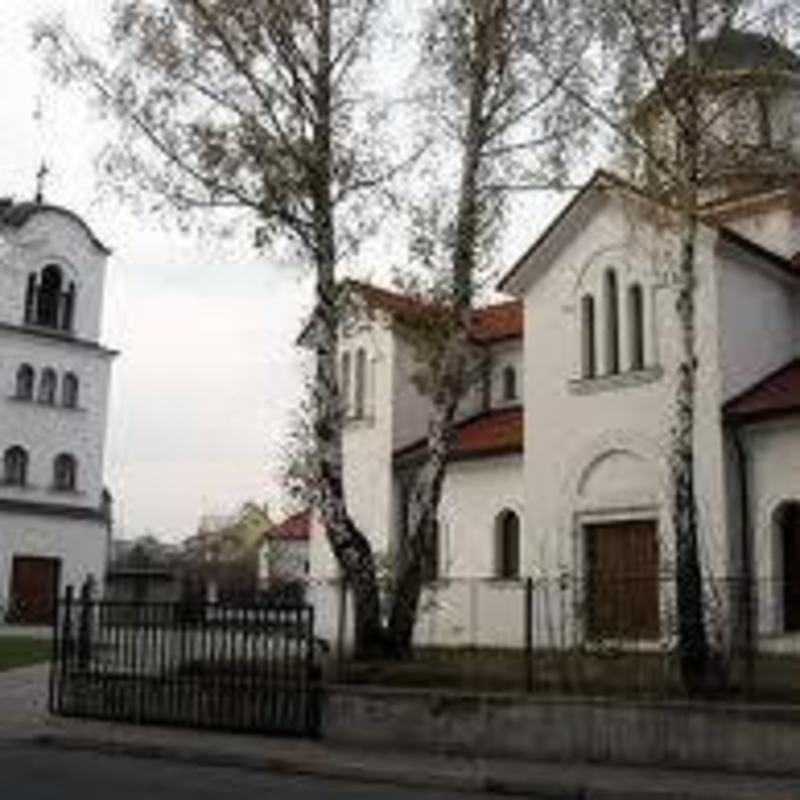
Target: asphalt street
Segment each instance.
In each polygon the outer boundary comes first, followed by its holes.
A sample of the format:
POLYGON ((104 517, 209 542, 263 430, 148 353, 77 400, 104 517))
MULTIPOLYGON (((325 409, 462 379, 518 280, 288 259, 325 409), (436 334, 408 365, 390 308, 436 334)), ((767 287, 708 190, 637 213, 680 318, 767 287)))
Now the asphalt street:
POLYGON ((227 767, 203 766, 119 755, 109 755, 6 742, 0 744, 0 798, 11 800, 84 800, 101 795, 116 800, 168 800, 203 800, 217 798, 301 800, 364 800, 377 797, 387 800, 464 800, 468 798, 488 798, 489 795, 465 794, 442 791, 404 789, 380 784, 362 784, 274 774, 227 767))

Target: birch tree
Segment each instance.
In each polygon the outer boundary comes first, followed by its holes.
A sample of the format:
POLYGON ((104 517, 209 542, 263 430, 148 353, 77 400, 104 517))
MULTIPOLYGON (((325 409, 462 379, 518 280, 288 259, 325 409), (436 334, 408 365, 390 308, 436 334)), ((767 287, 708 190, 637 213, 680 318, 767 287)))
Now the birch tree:
POLYGON ((426 125, 440 132, 439 169, 447 173, 448 164, 457 163, 451 194, 436 194, 435 212, 420 215, 424 223, 415 242, 418 248, 441 266, 444 279, 437 298, 441 311, 436 317, 429 350, 425 378, 432 407, 425 461, 418 471, 411 494, 407 534, 398 541, 387 644, 396 656, 409 652, 427 564, 436 559, 438 510, 447 469, 453 424, 458 406, 469 387, 475 359, 470 346, 470 328, 477 283, 494 250, 509 192, 521 187, 554 186, 565 176, 567 144, 581 144, 587 119, 582 109, 558 89, 569 82, 575 94, 583 89, 577 68, 586 38, 575 5, 567 0, 558 4, 533 0, 437 0, 431 4, 424 35, 423 57, 434 91, 425 105, 426 125))
POLYGON ((760 102, 783 80, 793 58, 788 50, 769 40, 749 38, 747 32, 767 33, 792 21, 792 4, 749 2, 745 0, 677 0, 671 4, 646 0, 604 0, 586 5, 596 22, 599 39, 605 49, 607 71, 616 72, 617 80, 594 81, 591 94, 574 98, 614 133, 624 152, 629 170, 639 187, 665 211, 661 216, 667 230, 679 242, 674 282, 680 333, 680 355, 675 387, 674 414, 670 448, 671 512, 674 534, 679 657, 683 682, 689 692, 701 691, 716 679, 708 635, 699 544, 698 508, 695 481, 695 404, 698 369, 696 292, 698 264, 698 234, 703 216, 710 216, 703 205, 727 192, 764 190, 785 181, 790 168, 783 144, 759 137, 760 102), (738 58, 746 65, 752 60, 752 69, 730 69, 726 77, 719 73, 738 58), (756 47, 756 57, 745 52, 748 47, 756 47))
POLYGON ((373 554, 368 540, 347 511, 342 468, 342 414, 336 368, 339 328, 336 269, 340 261, 363 236, 376 188, 391 176, 372 135, 374 130, 359 83, 365 79, 365 58, 380 0, 119 0, 111 10, 109 55, 98 58, 61 23, 41 23, 35 35, 56 80, 80 87, 116 125, 116 137, 109 143, 100 164, 106 180, 127 194, 158 200, 157 210, 184 216, 204 210, 222 214, 241 211, 254 221, 256 244, 263 248, 288 237, 315 272, 316 302, 310 334, 316 360, 312 401, 319 481, 319 507, 333 551, 355 595, 356 648, 363 653, 380 646, 382 634, 373 554))

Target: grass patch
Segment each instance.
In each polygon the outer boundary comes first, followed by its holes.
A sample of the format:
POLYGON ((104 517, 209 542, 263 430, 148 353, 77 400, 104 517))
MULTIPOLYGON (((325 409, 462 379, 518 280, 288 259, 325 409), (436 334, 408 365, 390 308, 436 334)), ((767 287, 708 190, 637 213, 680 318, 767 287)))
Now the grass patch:
POLYGON ((49 660, 52 650, 52 644, 45 640, 19 636, 2 636, 0 640, 0 672, 49 660))

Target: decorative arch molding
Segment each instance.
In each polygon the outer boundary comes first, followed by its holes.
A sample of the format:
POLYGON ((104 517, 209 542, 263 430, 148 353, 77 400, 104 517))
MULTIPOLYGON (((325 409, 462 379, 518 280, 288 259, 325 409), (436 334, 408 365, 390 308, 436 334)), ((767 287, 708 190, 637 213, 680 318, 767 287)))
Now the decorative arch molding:
POLYGON ((575 272, 569 299, 573 300, 586 290, 586 280, 589 273, 596 269, 602 270, 611 265, 618 270, 622 276, 627 276, 633 268, 630 264, 630 246, 622 243, 616 243, 596 249, 589 255, 575 272))
POLYGON ((655 440, 645 435, 619 430, 611 430, 599 436, 577 451, 569 461, 562 487, 562 497, 567 498, 570 509, 577 509, 581 504, 581 489, 592 470, 605 458, 613 453, 628 453, 651 464, 656 474, 658 491, 662 498, 668 495, 669 487, 668 471, 665 456, 655 440))
POLYGON ((58 267, 61 271, 65 281, 74 283, 76 290, 82 289, 83 282, 81 271, 78 270, 73 261, 62 253, 55 253, 47 252, 41 255, 37 254, 35 263, 28 263, 28 272, 35 272, 39 275, 45 267, 52 265, 58 267))

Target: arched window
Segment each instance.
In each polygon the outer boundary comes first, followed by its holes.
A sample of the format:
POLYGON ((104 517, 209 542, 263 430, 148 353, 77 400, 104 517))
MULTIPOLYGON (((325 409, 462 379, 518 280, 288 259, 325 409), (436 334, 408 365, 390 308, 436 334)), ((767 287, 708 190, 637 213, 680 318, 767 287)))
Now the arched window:
POLYGON ((496 577, 504 579, 514 579, 520 576, 520 523, 518 515, 513 510, 505 510, 498 516, 496 524, 496 548, 495 571, 496 577))
POLYGON ((350 409, 351 364, 351 353, 347 351, 342 354, 341 359, 340 392, 340 400, 344 415, 347 416, 350 409))
POLYGON ((66 453, 62 453, 57 456, 54 461, 53 488, 57 490, 66 491, 74 490, 76 485, 76 477, 77 467, 76 462, 73 456, 66 453))
POLYGON ((354 416, 357 418, 363 418, 365 411, 366 385, 366 353, 363 348, 359 348, 356 353, 355 368, 355 386, 354 409, 354 416))
POLYGON ((38 291, 36 323, 43 326, 56 328, 60 327, 60 312, 62 304, 62 290, 63 278, 61 270, 58 266, 50 264, 41 273, 40 285, 38 291))
POLYGON ((27 482, 28 455, 24 448, 17 446, 12 446, 5 451, 4 456, 4 482, 9 485, 25 486, 27 482))
POLYGON ((581 298, 581 373, 583 378, 592 378, 596 376, 596 355, 595 332, 595 307, 593 295, 586 294, 581 298))
POLYGON ((62 405, 68 408, 76 408, 78 404, 79 384, 77 376, 70 372, 64 375, 62 386, 62 405))
POLYGON ((620 369, 619 358, 619 307, 617 277, 614 269, 608 269, 604 274, 605 324, 605 372, 610 375, 618 374, 620 369))
POLYGON ((634 284, 628 288, 628 314, 629 332, 630 370, 643 370, 645 365, 643 291, 640 284, 634 284))
POLYGON ((70 331, 72 328, 74 311, 75 293, 75 287, 74 283, 70 282, 68 290, 63 296, 61 316, 61 328, 66 331, 70 331))
POLYGON ((515 367, 508 365, 503 369, 503 394, 504 400, 509 401, 517 399, 517 379, 515 367))
POLYGON ((38 396, 38 402, 46 404, 54 404, 55 402, 57 379, 56 371, 51 368, 45 368, 42 372, 39 385, 38 396))
POLYGON ((37 295, 37 277, 35 273, 31 273, 28 278, 25 301, 25 320, 26 324, 34 323, 36 317, 37 295))
POLYGON ((800 503, 792 502, 784 505, 779 521, 780 550, 782 558, 783 614, 783 630, 787 632, 800 631, 800 503))
POLYGON ((29 400, 33 400, 34 382, 35 376, 33 368, 28 364, 22 364, 18 369, 16 375, 16 382, 15 395, 18 399, 29 400))

